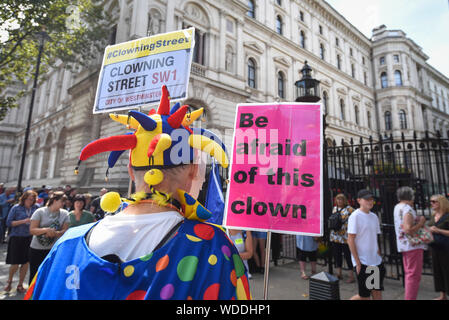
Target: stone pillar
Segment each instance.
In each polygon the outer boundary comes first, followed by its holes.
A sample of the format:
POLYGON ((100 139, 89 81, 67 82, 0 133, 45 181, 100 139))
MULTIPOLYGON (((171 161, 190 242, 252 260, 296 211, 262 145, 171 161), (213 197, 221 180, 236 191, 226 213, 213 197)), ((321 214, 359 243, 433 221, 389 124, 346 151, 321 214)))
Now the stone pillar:
POLYGON ((244 79, 246 84, 245 73, 245 66, 246 62, 245 60, 243 46, 243 20, 237 20, 236 26, 237 38, 236 59, 236 72, 238 77, 244 79))
POLYGON ((40 179, 42 175, 42 169, 44 154, 44 149, 41 148, 39 151, 38 156, 37 162, 37 166, 35 168, 36 172, 36 176, 34 176, 38 179, 40 179))
POLYGON ((130 36, 131 39, 137 39, 143 37, 147 35, 148 11, 148 2, 137 0, 133 0, 133 10, 131 23, 130 36))
POLYGON ((224 10, 219 10, 219 19, 218 23, 220 26, 219 41, 219 45, 218 49, 219 49, 216 55, 214 55, 218 57, 218 68, 219 72, 221 72, 225 70, 226 66, 225 67, 226 59, 226 17, 225 19, 226 13, 224 10))
POLYGON ((27 163, 27 167, 26 180, 30 180, 32 176, 32 172, 34 160, 34 152, 29 152, 28 150, 27 155, 27 159, 28 157, 27 163))
POLYGON ((392 109, 391 114, 392 112, 392 131, 400 130, 399 117, 398 111, 399 112, 397 105, 397 100, 395 99, 391 99, 391 105, 392 109))
POLYGON ((57 152, 58 150, 57 145, 55 145, 51 147, 49 163, 48 172, 48 178, 50 179, 54 177, 55 171, 56 160, 57 152))

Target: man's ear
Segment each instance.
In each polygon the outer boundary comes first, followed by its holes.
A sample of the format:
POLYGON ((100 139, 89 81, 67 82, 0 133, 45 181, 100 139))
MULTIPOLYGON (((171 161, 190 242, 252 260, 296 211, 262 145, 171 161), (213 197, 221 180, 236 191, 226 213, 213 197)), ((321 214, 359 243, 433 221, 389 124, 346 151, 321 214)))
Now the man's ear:
POLYGON ((135 177, 134 172, 130 164, 128 164, 128 172, 130 177, 133 182, 135 182, 135 177))
POLYGON ((189 174, 188 176, 192 181, 198 174, 199 167, 198 164, 191 164, 189 170, 189 174))

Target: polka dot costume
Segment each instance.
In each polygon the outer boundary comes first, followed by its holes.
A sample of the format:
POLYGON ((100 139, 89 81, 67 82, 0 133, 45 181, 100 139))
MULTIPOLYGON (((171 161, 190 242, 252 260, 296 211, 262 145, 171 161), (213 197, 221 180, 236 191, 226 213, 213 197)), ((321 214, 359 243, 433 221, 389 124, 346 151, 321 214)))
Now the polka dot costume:
POLYGON ((139 300, 147 299, 156 300, 188 300, 249 299, 250 294, 245 267, 236 249, 219 227, 191 220, 185 220, 174 237, 161 248, 140 258, 119 264, 106 261, 97 256, 88 248, 84 237, 93 224, 70 229, 55 245, 41 266, 26 296, 29 299, 101 299, 105 300, 116 299, 139 300))

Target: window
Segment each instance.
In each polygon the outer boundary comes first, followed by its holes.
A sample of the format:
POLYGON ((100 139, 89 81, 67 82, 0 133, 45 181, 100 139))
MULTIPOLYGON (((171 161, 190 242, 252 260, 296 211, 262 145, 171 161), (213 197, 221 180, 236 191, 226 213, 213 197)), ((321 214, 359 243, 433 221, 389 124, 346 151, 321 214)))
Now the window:
POLYGON ((306 48, 305 43, 305 35, 304 31, 300 31, 300 47, 304 49, 306 48))
POLYGON ((300 21, 304 22, 304 15, 303 11, 300 11, 299 14, 300 21))
POLYGON ((283 30, 282 19, 280 16, 277 16, 276 19, 276 32, 281 35, 283 34, 283 30))
POLYGON ((379 61, 380 65, 384 65, 385 63, 385 57, 380 57, 379 61))
POLYGON ((359 122, 359 109, 357 105, 356 104, 354 108, 355 116, 355 121, 357 125, 361 124, 359 122))
POLYGON ((362 57, 362 64, 365 65, 365 57, 362 57))
POLYGON ((345 105, 343 99, 340 99, 340 118, 341 120, 345 120, 345 105))
POLYGON ((398 70, 397 69, 394 73, 395 79, 395 85, 397 86, 401 86, 403 85, 402 80, 402 75, 400 71, 398 70))
POLYGON ((364 75, 364 84, 367 85, 368 85, 367 82, 367 74, 365 70, 364 75))
POLYGON ((321 42, 320 45, 320 56, 323 61, 325 58, 325 51, 324 46, 321 42))
POLYGON ((400 128, 403 129, 407 129, 407 123, 406 114, 404 110, 402 108, 399 112, 399 116, 400 128))
POLYGON ((373 129, 371 127, 371 115, 370 111, 367 111, 367 124, 369 129, 373 129))
POLYGON ((329 101, 328 100, 328 95, 326 91, 323 91, 322 97, 323 95, 323 100, 324 112, 325 114, 328 113, 328 105, 329 101))
POLYGON ((320 35, 323 35, 323 28, 320 24, 319 26, 319 31, 320 35))
POLYGON ((247 68, 248 66, 248 74, 247 76, 248 86, 252 88, 256 88, 256 65, 253 59, 251 57, 248 61, 247 68))
POLYGON ((247 15, 252 18, 255 18, 255 4, 253 0, 250 0, 247 2, 249 9, 247 12, 247 15))
MULTIPOLYGON (((205 60, 206 52, 205 54, 206 46, 206 33, 197 28, 195 28, 195 45, 193 53, 193 59, 192 57, 193 62, 203 65, 205 65, 205 60)), ((193 26, 183 23, 182 26, 183 30, 193 26)))
POLYGON ((276 0, 277 5, 281 6, 282 5, 281 0, 276 0))
POLYGON ((341 69, 341 59, 340 55, 337 54, 337 67, 340 71, 341 69))
POLYGON ((353 55, 353 50, 351 47, 349 51, 350 53, 351 58, 353 55))
POLYGON ((393 59, 395 63, 399 63, 400 62, 399 59, 399 55, 393 55, 393 59))
POLYGON ((283 99, 285 98, 285 92, 284 85, 285 85, 284 81, 284 76, 282 72, 278 72, 278 96, 283 99))
POLYGON ((337 38, 336 37, 335 42, 336 47, 339 47, 339 38, 337 38))
POLYGON ((351 75, 354 79, 355 77, 355 65, 353 64, 351 64, 351 75))
POLYGON ((390 111, 386 111, 384 114, 385 126, 385 130, 392 130, 392 122, 391 113, 390 111))
POLYGON ((384 71, 381 75, 381 88, 387 88, 388 86, 388 82, 387 73, 385 72, 384 71))

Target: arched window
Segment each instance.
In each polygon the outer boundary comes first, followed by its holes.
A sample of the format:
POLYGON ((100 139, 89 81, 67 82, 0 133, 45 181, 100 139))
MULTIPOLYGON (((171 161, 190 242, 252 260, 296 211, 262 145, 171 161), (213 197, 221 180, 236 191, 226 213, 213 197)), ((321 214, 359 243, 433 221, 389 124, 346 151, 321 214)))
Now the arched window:
POLYGON ((337 55, 337 67, 340 71, 341 69, 341 57, 338 53, 337 55))
POLYGON ((402 75, 400 71, 398 70, 397 69, 394 73, 395 81, 395 85, 397 86, 401 86, 403 85, 402 80, 402 75))
POLYGON ((325 58, 325 49, 323 44, 321 42, 320 45, 320 56, 323 61, 325 58))
POLYGON ((250 58, 247 65, 248 71, 247 80, 248 86, 252 88, 256 88, 256 66, 255 61, 251 58, 250 58))
POLYGON ((329 103, 328 98, 329 100, 328 95, 326 91, 323 91, 323 95, 322 93, 323 99, 324 113, 327 114, 328 112, 328 107, 329 103))
MULTIPOLYGON (((193 53, 192 61, 199 64, 204 65, 206 64, 206 51, 208 47, 206 43, 207 39, 207 33, 203 31, 199 28, 195 26, 195 45, 193 53)), ((193 26, 193 25, 188 24, 183 22, 182 25, 182 29, 186 29, 193 26)))
POLYGON ((403 129, 407 129, 407 124, 406 113, 402 108, 399 112, 399 116, 400 128, 403 129))
POLYGON ((382 72, 381 75, 380 80, 381 78, 381 88, 387 88, 388 86, 388 81, 387 74, 386 72, 382 72))
POLYGON ((341 120, 345 120, 345 107, 344 100, 342 99, 340 99, 340 118, 341 120))
POLYGON ((255 18, 255 4, 253 0, 249 0, 247 4, 248 4, 249 10, 247 11, 247 15, 252 18, 255 18))
POLYGON ((281 35, 283 34, 283 25, 282 18, 278 15, 276 18, 276 32, 281 35))
POLYGON ((391 113, 390 111, 386 111, 384 114, 385 126, 385 130, 392 130, 392 120, 391 113))
POLYGON ((278 72, 278 96, 283 99, 285 98, 285 83, 284 76, 282 72, 278 72))
POLYGON ((300 33, 300 39, 299 44, 300 42, 300 47, 304 49, 306 48, 305 43, 305 35, 304 31, 301 30, 300 33))
POLYGON ((355 117, 355 121, 357 125, 361 124, 359 122, 359 109, 357 105, 354 106, 355 117))

